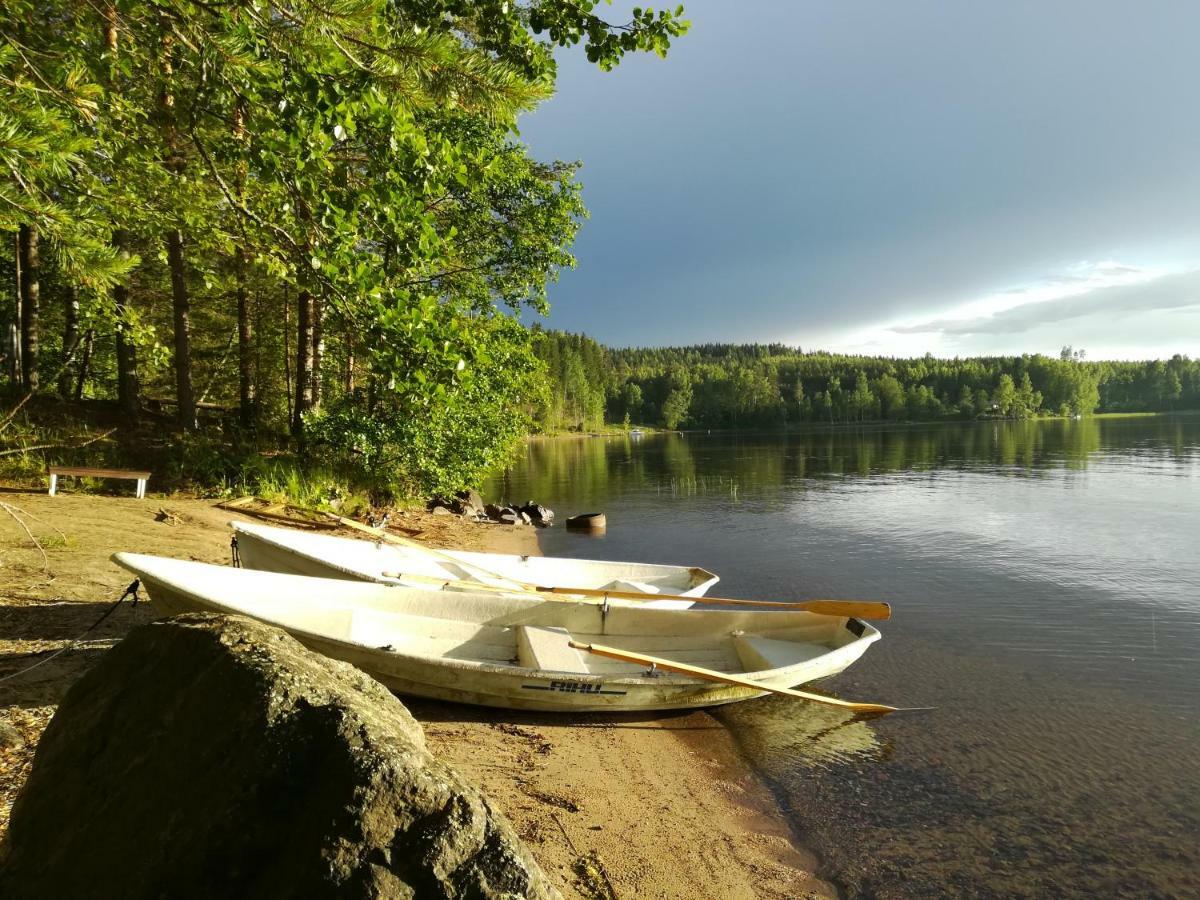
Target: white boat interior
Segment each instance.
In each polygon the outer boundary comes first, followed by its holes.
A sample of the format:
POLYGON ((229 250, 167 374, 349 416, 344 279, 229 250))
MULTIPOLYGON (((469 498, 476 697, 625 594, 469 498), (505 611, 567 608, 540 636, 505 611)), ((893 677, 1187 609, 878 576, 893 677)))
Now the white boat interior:
POLYGON ((232 521, 242 560, 246 568, 403 584, 405 575, 508 587, 507 580, 546 587, 573 587, 700 596, 719 580, 715 574, 696 567, 485 553, 410 546, 232 521))

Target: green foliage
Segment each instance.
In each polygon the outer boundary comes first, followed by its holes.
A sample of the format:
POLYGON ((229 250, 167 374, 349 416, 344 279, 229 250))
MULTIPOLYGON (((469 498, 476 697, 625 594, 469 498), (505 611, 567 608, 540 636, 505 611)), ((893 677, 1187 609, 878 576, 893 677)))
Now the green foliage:
POLYGON ((531 351, 529 333, 513 319, 502 317, 489 321, 470 318, 469 325, 477 331, 471 359, 456 382, 444 388, 437 403, 422 407, 411 392, 387 391, 372 404, 360 395, 346 395, 327 412, 310 417, 307 432, 312 448, 340 469, 354 473, 351 482, 384 492, 414 495, 445 493, 478 484, 486 472, 503 464, 530 429, 529 400, 544 388, 544 368, 531 351))
MULTIPOLYGON (((355 0, 326 3, 198 4, 176 0, 100 0, 91 4, 13 0, 0 19, 0 232, 32 225, 43 240, 44 358, 68 356, 64 306, 69 298, 81 300, 74 334, 88 334, 87 369, 78 375, 82 398, 111 399, 117 391, 117 335, 136 349, 141 394, 159 407, 192 379, 200 401, 226 408, 240 399, 260 441, 277 444, 297 406, 313 432, 309 445, 329 448, 347 469, 401 493, 462 485, 505 456, 533 406, 548 403, 527 336, 506 317, 521 308, 548 311, 548 290, 560 269, 575 264, 569 249, 585 215, 574 163, 535 161, 517 138, 517 116, 553 94, 556 49, 582 43, 588 59, 609 70, 631 51, 663 53, 688 28, 681 11, 636 9, 627 23, 608 23, 597 14, 597 0, 355 0), (296 297, 313 298, 314 337, 300 353, 296 297), (163 241, 176 248, 168 264, 163 241)), ((229 484, 248 457, 224 452, 231 441, 213 431, 177 446, 178 476, 229 484)), ((580 427, 602 421, 607 394, 576 379, 563 402, 580 427)))
MULTIPOLYGON (((1040 355, 959 359, 865 357, 803 351, 779 345, 708 345, 680 348, 608 349, 583 336, 548 331, 539 336, 538 352, 548 363, 551 398, 568 395, 567 382, 587 384, 605 392, 608 422, 622 422, 635 396, 641 420, 675 428, 769 428, 796 422, 916 421, 982 417, 1025 418, 1046 414, 1089 415, 1098 409, 1125 411, 1200 408, 1200 362, 1180 356, 1153 362, 1086 361, 1081 350, 1055 359, 1040 355)), ((564 427, 563 403, 551 403, 536 412, 543 428, 564 427)))

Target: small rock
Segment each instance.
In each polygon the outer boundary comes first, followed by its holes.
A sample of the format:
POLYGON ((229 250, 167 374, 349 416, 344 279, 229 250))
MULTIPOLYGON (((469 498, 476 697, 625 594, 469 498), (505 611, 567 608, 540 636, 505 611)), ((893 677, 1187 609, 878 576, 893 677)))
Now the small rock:
POLYGON ((529 500, 520 510, 527 514, 534 523, 548 523, 553 521, 554 515, 553 510, 529 500))
POLYGON ((510 510, 502 513, 497 519, 501 524, 514 525, 519 521, 517 514, 510 510))
POLYGON ((458 492, 457 497, 464 505, 472 507, 478 510, 484 508, 485 504, 483 499, 478 491, 472 489, 458 492))
POLYGON ((436 516, 449 516, 454 515, 451 509, 445 506, 437 506, 432 508, 431 513, 436 516))

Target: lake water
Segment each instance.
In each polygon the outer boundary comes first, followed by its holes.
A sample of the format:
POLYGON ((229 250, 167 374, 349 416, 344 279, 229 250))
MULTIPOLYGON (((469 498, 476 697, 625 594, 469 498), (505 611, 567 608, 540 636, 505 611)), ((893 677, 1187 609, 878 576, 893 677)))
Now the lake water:
POLYGON ((801 841, 819 853, 824 872, 851 896, 1200 896, 1200 417, 987 423, 779 434, 568 438, 532 441, 523 458, 488 487, 489 496, 538 500, 565 515, 595 509, 608 513, 609 531, 602 539, 569 533, 560 526, 542 533, 544 553, 700 565, 721 575, 713 595, 766 598, 838 597, 888 600, 894 619, 880 624, 885 637, 848 671, 816 686, 849 699, 937 708, 865 721, 816 705, 772 697, 716 710, 779 797, 801 841))

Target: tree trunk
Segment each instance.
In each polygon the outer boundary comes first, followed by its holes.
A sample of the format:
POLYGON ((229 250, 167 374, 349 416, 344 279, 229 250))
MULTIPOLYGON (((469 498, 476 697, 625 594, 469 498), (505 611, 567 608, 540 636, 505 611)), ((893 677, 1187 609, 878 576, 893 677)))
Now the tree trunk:
MULTIPOLYGON (((240 419, 243 427, 249 429, 253 427, 256 419, 253 332, 246 286, 247 249, 241 245, 234 248, 234 263, 236 283, 239 353, 239 389, 240 419)), ((246 130, 246 107, 244 102, 239 100, 233 111, 232 126, 233 135, 245 152, 246 130)), ((238 201, 244 204, 248 165, 244 154, 238 163, 236 171, 236 186, 238 201)))
POLYGON ((20 225, 19 232, 21 279, 21 347, 23 387, 28 391, 36 391, 39 386, 38 364, 39 342, 38 330, 40 290, 40 263, 38 231, 30 225, 20 225))
POLYGON ((73 287, 67 289, 66 301, 64 305, 64 325, 62 345, 62 366, 59 376, 58 390, 61 397, 65 400, 70 400, 72 391, 72 382, 70 362, 76 351, 79 340, 78 320, 80 307, 77 290, 73 287))
MULTIPOLYGON (((119 407, 131 419, 136 417, 140 410, 140 389, 138 380, 136 347, 132 340, 129 323, 129 289, 126 283, 113 286, 118 400, 119 407)), ((103 22, 103 39, 108 59, 107 88, 113 95, 117 94, 117 58, 119 47, 118 21, 115 3, 106 2, 102 8, 103 22)), ((81 365, 76 395, 81 398, 95 335, 90 330, 85 349, 85 358, 81 365)), ((124 229, 116 229, 112 236, 112 244, 122 259, 129 258, 129 234, 124 229)))
POLYGON ((355 373, 354 366, 355 362, 353 336, 349 332, 346 336, 346 357, 344 375, 344 390, 346 394, 353 394, 355 387, 355 373))
MULTIPOLYGON (((195 397, 192 381, 190 338, 190 307, 183 248, 183 235, 180 227, 168 228, 165 236, 172 291, 174 330, 174 362, 178 419, 182 428, 189 431, 197 428, 195 397)), ((159 101, 162 122, 165 168, 176 177, 183 175, 184 161, 180 154, 179 143, 175 119, 175 101, 171 86, 173 74, 173 40, 168 34, 162 37, 161 67, 163 80, 159 101)))
POLYGON ((294 420, 294 399, 295 393, 292 386, 291 366, 292 348, 290 341, 290 318, 289 307, 290 301, 288 289, 284 285, 283 292, 283 334, 282 338, 283 356, 283 363, 285 378, 285 393, 289 424, 294 420))
MULTIPOLYGON (((137 349, 130 336, 129 309, 129 289, 127 284, 118 284, 113 287, 113 294, 116 322, 116 346, 119 407, 131 418, 136 417, 140 410, 140 388, 137 370, 137 349)), ((113 243, 123 258, 128 257, 128 235, 124 230, 118 230, 113 233, 113 243)))
POLYGON ((323 392, 322 375, 322 362, 324 354, 323 303, 320 299, 314 298, 313 302, 312 325, 313 329, 312 380, 312 402, 311 409, 316 412, 321 406, 323 392))
POLYGON ((174 362, 179 423, 185 430, 195 430, 197 426, 195 398, 191 372, 190 329, 190 302, 186 280, 182 232, 178 229, 169 229, 166 238, 172 290, 174 329, 174 362))
POLYGON ((312 408, 313 401, 314 323, 314 297, 307 291, 301 291, 297 298, 297 346, 295 379, 296 393, 293 413, 292 430, 295 437, 299 440, 303 438, 303 414, 312 408))
POLYGON ((76 401, 81 400, 88 375, 94 346, 94 329, 89 328, 84 337, 83 345, 74 397, 76 401))
POLYGON ((253 332, 245 280, 246 259, 244 251, 239 248, 235 252, 235 260, 239 353, 238 357, 240 413, 241 424, 246 428, 253 428, 256 416, 255 398, 253 332))
POLYGON ((8 330, 7 343, 10 382, 14 387, 22 381, 21 349, 22 345, 21 336, 23 286, 22 288, 21 247, 19 231, 13 235, 13 261, 15 281, 14 286, 14 296, 15 300, 14 315, 8 330))

